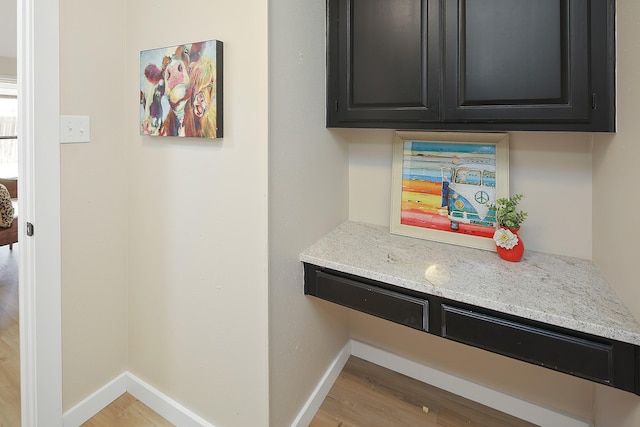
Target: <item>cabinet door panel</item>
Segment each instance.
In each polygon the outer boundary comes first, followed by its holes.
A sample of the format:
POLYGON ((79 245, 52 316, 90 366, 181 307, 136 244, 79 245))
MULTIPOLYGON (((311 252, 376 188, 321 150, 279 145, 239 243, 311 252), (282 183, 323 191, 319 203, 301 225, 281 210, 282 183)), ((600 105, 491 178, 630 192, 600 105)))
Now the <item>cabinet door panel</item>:
POLYGON ((418 122, 438 119, 439 88, 437 76, 440 68, 439 49, 439 14, 436 0, 329 0, 329 73, 328 126, 351 121, 405 121, 418 122))
POLYGON ((428 301, 360 282, 321 271, 307 265, 305 269, 305 293, 375 316, 423 331, 429 331, 428 318, 429 320, 428 301))
POLYGON ((566 101, 562 90, 564 61, 566 54, 561 38, 565 36, 561 30, 562 2, 555 0, 484 0, 466 2, 465 9, 464 27, 466 48, 465 67, 465 98, 468 103, 492 101, 521 103, 533 100, 566 101))
POLYGON ((543 366, 601 383, 610 384, 614 382, 613 346, 570 336, 475 312, 442 304, 442 336, 446 338, 543 366))
POLYGON ((591 92, 589 82, 589 4, 583 0, 447 0, 446 47, 446 84, 447 92, 445 121, 515 121, 542 120, 550 122, 589 122, 591 113, 591 92))
POLYGON ((421 17, 421 2, 413 0, 352 0, 351 18, 351 32, 352 56, 351 61, 352 91, 351 104, 359 106, 403 105, 421 107, 425 107, 424 90, 423 63, 424 57, 421 53, 423 48, 421 17))

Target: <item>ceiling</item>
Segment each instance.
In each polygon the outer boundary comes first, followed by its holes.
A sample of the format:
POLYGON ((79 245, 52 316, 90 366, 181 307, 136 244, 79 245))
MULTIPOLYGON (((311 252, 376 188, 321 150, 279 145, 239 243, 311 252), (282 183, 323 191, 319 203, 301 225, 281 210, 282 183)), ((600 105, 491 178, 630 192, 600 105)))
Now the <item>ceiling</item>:
POLYGON ((2 19, 0 23, 0 57, 8 57, 15 58, 17 55, 17 0, 0 0, 0 15, 2 19))

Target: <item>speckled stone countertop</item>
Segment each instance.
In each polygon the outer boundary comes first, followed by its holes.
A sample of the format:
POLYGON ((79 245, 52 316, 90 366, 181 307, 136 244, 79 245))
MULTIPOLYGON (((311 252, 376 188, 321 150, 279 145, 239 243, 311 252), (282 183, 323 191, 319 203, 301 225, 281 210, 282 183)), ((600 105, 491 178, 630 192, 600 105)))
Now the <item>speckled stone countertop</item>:
POLYGON ((515 263, 501 260, 495 252, 457 246, 390 234, 388 227, 352 222, 345 222, 300 254, 300 260, 315 265, 469 304, 615 340, 640 345, 640 325, 630 313, 593 263, 587 260, 526 250, 522 261, 515 263))

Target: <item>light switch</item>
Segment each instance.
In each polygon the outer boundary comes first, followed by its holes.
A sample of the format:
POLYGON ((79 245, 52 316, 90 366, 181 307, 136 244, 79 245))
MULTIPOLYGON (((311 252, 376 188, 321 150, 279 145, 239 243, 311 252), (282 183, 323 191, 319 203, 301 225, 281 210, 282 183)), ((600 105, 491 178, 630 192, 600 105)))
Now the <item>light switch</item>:
POLYGON ((60 143, 83 143, 90 142, 90 116, 60 116, 60 143))

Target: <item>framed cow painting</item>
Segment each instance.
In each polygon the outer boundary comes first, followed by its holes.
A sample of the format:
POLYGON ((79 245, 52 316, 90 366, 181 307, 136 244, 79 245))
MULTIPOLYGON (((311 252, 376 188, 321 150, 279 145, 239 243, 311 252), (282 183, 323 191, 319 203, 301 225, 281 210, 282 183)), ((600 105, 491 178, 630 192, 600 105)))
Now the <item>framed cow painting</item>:
POLYGON ((156 49, 141 51, 140 56, 140 135, 209 138, 221 138, 223 134, 223 42, 216 40, 209 40, 156 49))

